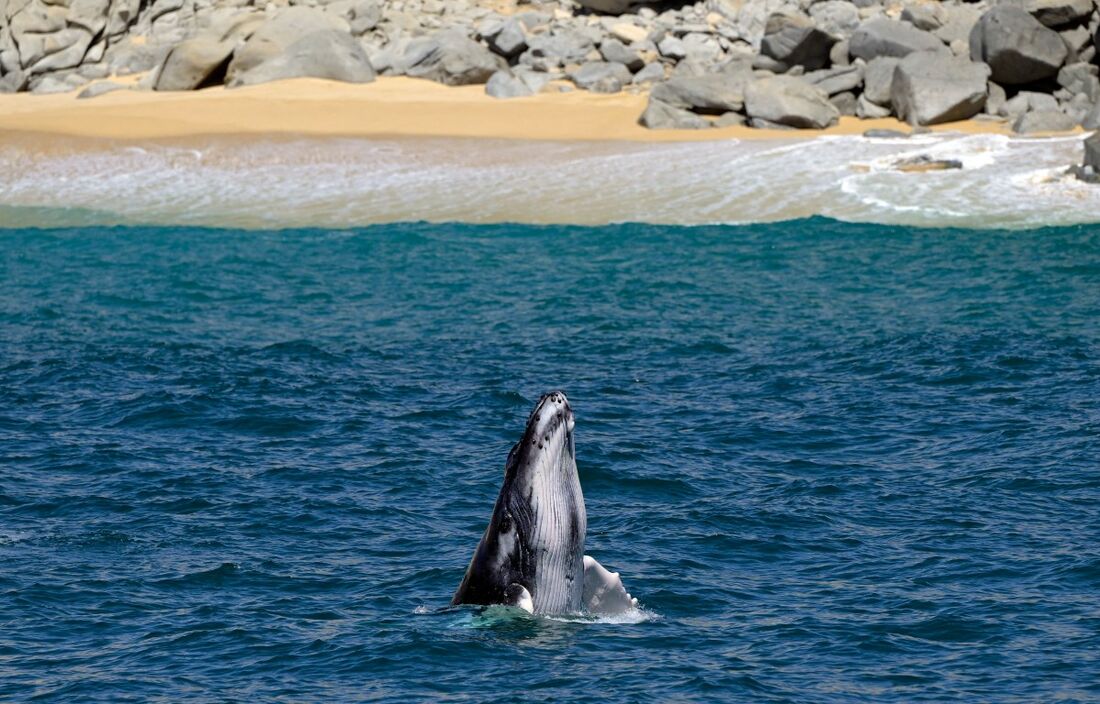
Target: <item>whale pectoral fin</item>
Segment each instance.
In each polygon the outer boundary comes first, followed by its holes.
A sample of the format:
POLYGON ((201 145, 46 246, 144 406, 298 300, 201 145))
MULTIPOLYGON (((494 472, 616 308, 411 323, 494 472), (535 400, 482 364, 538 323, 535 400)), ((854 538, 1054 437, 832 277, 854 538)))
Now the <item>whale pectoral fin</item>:
POLYGON ((531 594, 525 587, 517 583, 512 583, 505 589, 505 605, 510 606, 517 607, 526 611, 533 614, 533 600, 531 594))
POLYGON ((626 590, 618 573, 610 572, 589 555, 583 556, 584 570, 583 604, 589 613, 612 615, 622 613, 636 607, 637 601, 626 590))

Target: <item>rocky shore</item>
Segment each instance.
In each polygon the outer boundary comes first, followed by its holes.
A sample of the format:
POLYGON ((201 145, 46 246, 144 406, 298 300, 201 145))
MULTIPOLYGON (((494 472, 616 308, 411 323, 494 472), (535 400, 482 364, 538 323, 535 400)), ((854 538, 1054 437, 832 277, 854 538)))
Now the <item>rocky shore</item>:
POLYGON ((649 94, 639 123, 652 129, 742 125, 776 129, 829 127, 842 116, 897 117, 920 127, 971 118, 1005 123, 1020 134, 1100 127, 1100 81, 1097 76, 1095 38, 1100 19, 1094 0, 1019 0, 966 2, 915 0, 702 0, 696 3, 630 3, 623 0, 565 0, 516 4, 511 0, 305 0, 0 0, 0 92, 58 93, 79 90, 84 98, 119 90, 187 91, 218 85, 237 87, 302 76, 365 84, 379 75, 420 78, 448 85, 483 84, 487 94, 504 100, 549 91, 633 92, 649 94))

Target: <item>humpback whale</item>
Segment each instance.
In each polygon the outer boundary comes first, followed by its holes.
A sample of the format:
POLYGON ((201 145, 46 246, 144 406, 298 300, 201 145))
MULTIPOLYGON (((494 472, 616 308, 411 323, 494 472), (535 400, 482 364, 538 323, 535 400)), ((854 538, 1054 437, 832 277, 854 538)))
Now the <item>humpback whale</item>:
POLYGON ((522 439, 512 447, 506 462, 504 481, 487 526, 451 604, 510 605, 538 614, 594 613, 615 614, 636 606, 636 601, 627 593, 618 574, 607 570, 585 552, 586 512, 575 460, 573 411, 564 393, 551 392, 542 397, 529 417, 522 439))

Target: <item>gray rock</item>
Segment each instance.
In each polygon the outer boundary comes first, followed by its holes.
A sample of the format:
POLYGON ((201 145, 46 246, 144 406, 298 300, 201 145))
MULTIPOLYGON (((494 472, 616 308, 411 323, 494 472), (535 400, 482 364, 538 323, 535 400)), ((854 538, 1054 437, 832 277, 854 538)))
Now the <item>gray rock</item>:
POLYGON ((863 78, 864 82, 864 89, 863 94, 870 102, 883 106, 890 106, 891 92, 896 67, 899 61, 896 57, 880 57, 871 60, 866 65, 863 78))
POLYGON ((223 42, 204 37, 197 37, 182 42, 171 49, 155 80, 153 88, 158 91, 176 91, 193 90, 203 86, 212 79, 220 83, 233 50, 233 45, 228 42, 223 42))
POLYGON ((993 82, 989 82, 987 86, 987 97, 984 111, 989 114, 1002 116, 1006 115, 1005 108, 1007 97, 1005 90, 999 85, 993 82))
POLYGON ((499 69, 504 67, 504 62, 483 46, 457 31, 449 30, 412 42, 406 55, 408 59, 406 74, 411 77, 423 78, 447 85, 465 85, 485 83, 499 69))
POLYGON ((1086 26, 1076 26, 1068 29, 1063 29, 1059 31, 1059 35, 1063 40, 1069 50, 1069 57, 1066 61, 1087 61, 1090 59, 1082 58, 1081 54, 1089 49, 1095 50, 1091 45, 1093 37, 1086 26))
POLYGON ((1067 47, 1057 33, 1041 24, 1023 9, 1009 5, 999 5, 984 14, 971 32, 970 41, 971 58, 975 61, 985 61, 992 70, 993 80, 1003 85, 1018 85, 1054 77, 1067 58, 1067 47))
POLYGON ((890 108, 878 105, 868 100, 865 94, 861 94, 857 101, 857 106, 856 115, 862 119, 877 119, 887 117, 891 114, 890 108))
POLYGON ((645 66, 645 62, 638 51, 626 47, 623 43, 616 39, 607 39, 600 46, 600 52, 603 59, 609 62, 616 62, 626 65, 632 72, 636 72, 645 66))
POLYGON ((98 81, 88 86, 77 95, 77 99, 88 99, 98 97, 107 93, 122 90, 128 90, 129 86, 109 81, 98 81))
POLYGON ((1086 19, 1094 11, 1093 0, 1026 0, 1025 9, 1040 22, 1047 27, 1059 27, 1086 19))
POLYGON ((1083 165, 1091 168, 1096 173, 1100 173, 1100 133, 1094 133, 1088 137, 1083 141, 1084 153, 1083 165))
POLYGON ((857 89, 863 82, 863 69, 861 65, 852 65, 848 66, 832 68, 815 71, 804 74, 802 78, 809 83, 817 86, 831 96, 857 89))
POLYGON ((522 24, 514 19, 509 19, 502 24, 500 30, 487 38, 490 49, 506 58, 512 58, 524 52, 527 48, 527 38, 522 24))
POLYGON ((896 57, 900 58, 917 51, 932 51, 945 49, 943 42, 935 36, 906 23, 880 18, 875 18, 863 23, 852 36, 850 42, 851 55, 868 61, 877 57, 896 57))
POLYGON ((674 107, 693 110, 699 113, 720 115, 729 112, 740 111, 744 104, 744 89, 751 79, 749 72, 738 74, 712 74, 688 77, 675 77, 653 86, 651 93, 652 98, 674 107))
POLYGON ((822 2, 816 2, 810 6, 809 11, 810 16, 818 28, 823 31, 838 37, 848 37, 858 26, 861 20, 859 10, 852 4, 843 0, 826 0, 822 2))
POLYGON ((672 35, 666 35, 658 44, 658 50, 662 56, 676 60, 685 58, 687 55, 687 50, 682 40, 672 35))
POLYGON ((858 105, 857 99, 854 93, 850 92, 842 92, 831 96, 829 100, 837 109, 841 116, 855 116, 858 105))
POLYGON ((630 82, 632 74, 624 64, 604 61, 593 61, 585 64, 568 76, 578 88, 598 93, 616 93, 622 90, 622 86, 630 82))
POLYGON ((745 89, 745 109, 748 117, 798 128, 825 128, 835 123, 840 115, 838 109, 829 102, 827 94, 819 88, 797 78, 788 76, 776 76, 750 82, 745 89))
POLYGON ((548 33, 528 36, 528 48, 520 57, 519 62, 540 71, 552 71, 566 64, 582 62, 594 47, 593 43, 586 35, 566 29, 555 29, 548 33))
POLYGON ((382 9, 380 3, 376 0, 359 0, 350 7, 349 22, 351 33, 358 36, 376 28, 382 20, 382 9))
POLYGON ((942 27, 946 20, 944 10, 938 2, 921 2, 907 5, 902 11, 901 20, 911 24, 919 29, 931 32, 942 27))
POLYGON ((1064 102, 1060 105, 1060 109, 1076 124, 1080 124, 1084 122, 1088 115, 1094 103, 1085 94, 1078 94, 1073 96, 1070 100, 1064 102))
POLYGON ((1040 132, 1060 132, 1072 130, 1075 126, 1075 122, 1069 117, 1059 110, 1053 110, 1030 111, 1020 116, 1013 124, 1013 131, 1021 134, 1040 132))
POLYGON ((1100 80, 1098 80, 1098 67, 1093 64, 1081 62, 1063 66, 1057 76, 1057 83, 1073 93, 1087 95, 1092 102, 1100 100, 1100 80))
POLYGON ((897 130, 876 128, 864 131, 862 137, 870 139, 897 139, 908 138, 910 134, 897 130))
POLYGON ((818 29, 810 18, 800 15, 774 13, 768 19, 760 49, 762 54, 786 66, 802 66, 809 70, 819 69, 828 64, 830 49, 837 42, 838 38, 818 29))
POLYGON ((640 119, 640 123, 644 126, 651 129, 700 129, 709 127, 709 123, 703 118, 690 111, 672 106, 655 99, 651 96, 648 102, 647 107, 640 119))
POLYGON ((724 114, 712 123, 712 126, 716 128, 745 126, 746 122, 745 116, 735 112, 729 112, 724 114))
POLYGON ((983 64, 970 62, 941 52, 916 52, 902 59, 897 65, 891 91, 891 103, 899 117, 914 125, 930 125, 970 118, 981 111, 987 97, 987 84, 990 69, 983 64))
POLYGON ((830 51, 829 58, 831 65, 835 67, 850 65, 851 61, 849 48, 849 44, 847 40, 842 40, 834 44, 830 51))
POLYGON ((1059 109, 1057 101, 1052 95, 1035 91, 1019 91, 1014 99, 1017 100, 1022 100, 1026 102, 1026 110, 1035 111, 1051 111, 1059 109))
POLYGON ((1100 129, 1100 102, 1093 104, 1082 121, 1080 125, 1086 129, 1095 130, 1100 129))
POLYGON ((500 99, 531 96, 535 92, 522 80, 506 70, 501 70, 494 73, 487 81, 485 91, 492 97, 500 99))
MULTIPOLYGON (((278 80, 308 77, 353 83, 362 83, 374 81, 375 72, 362 46, 348 33, 335 30, 322 30, 308 33, 292 43, 281 53, 245 70, 238 67, 234 73, 234 66, 241 55, 239 51, 235 54, 227 72, 227 78, 231 72, 233 77, 227 80, 227 86, 234 87, 258 84, 278 80)), ((243 48, 247 49, 252 39, 243 48)))
POLYGON ((646 65, 633 76, 632 83, 639 85, 663 80, 665 76, 664 67, 660 62, 654 62, 646 65))

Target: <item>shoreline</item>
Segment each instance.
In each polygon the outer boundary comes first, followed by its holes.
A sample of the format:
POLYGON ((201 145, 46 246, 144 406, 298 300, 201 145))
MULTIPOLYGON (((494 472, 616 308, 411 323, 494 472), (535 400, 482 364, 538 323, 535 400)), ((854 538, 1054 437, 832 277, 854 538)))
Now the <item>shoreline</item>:
MULTIPOLYGON (((529 97, 500 100, 486 95, 482 85, 453 87, 406 77, 381 77, 368 84, 349 84, 316 79, 296 79, 233 89, 217 87, 191 92, 114 91, 92 99, 76 99, 76 92, 49 95, 17 94, 0 95, 0 143, 29 140, 48 143, 54 138, 132 142, 208 137, 460 138, 584 142, 601 141, 649 143, 742 140, 803 140, 826 136, 859 136, 871 128, 910 132, 912 126, 893 118, 866 120, 843 117, 837 125, 823 130, 766 130, 740 126, 694 130, 650 130, 636 122, 645 108, 647 93, 594 94, 586 91, 546 92, 529 97)), ((932 126, 934 132, 1012 135, 1007 122, 968 120, 932 126)), ((1081 133, 1080 128, 1058 135, 1081 133)))

